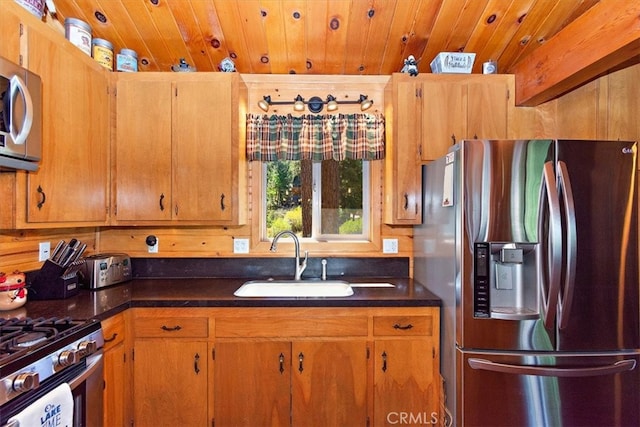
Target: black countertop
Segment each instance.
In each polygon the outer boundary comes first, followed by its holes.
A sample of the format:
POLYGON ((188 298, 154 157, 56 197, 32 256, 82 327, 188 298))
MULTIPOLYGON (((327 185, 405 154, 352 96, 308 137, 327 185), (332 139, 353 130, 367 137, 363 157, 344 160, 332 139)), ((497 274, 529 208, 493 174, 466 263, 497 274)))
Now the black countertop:
POLYGON ((396 287, 354 287, 354 296, 335 298, 322 297, 286 298, 246 298, 234 297, 233 292, 247 280, 240 278, 193 278, 187 279, 165 278, 139 278, 117 285, 93 291, 81 289, 78 295, 66 299, 33 301, 28 299, 24 306, 16 310, 0 312, 0 317, 6 318, 24 316, 33 318, 44 317, 70 317, 74 319, 106 318, 131 307, 298 307, 405 307, 440 306, 441 300, 425 288, 418 282, 408 278, 359 278, 350 280, 347 276, 339 279, 357 283, 390 282, 396 287))

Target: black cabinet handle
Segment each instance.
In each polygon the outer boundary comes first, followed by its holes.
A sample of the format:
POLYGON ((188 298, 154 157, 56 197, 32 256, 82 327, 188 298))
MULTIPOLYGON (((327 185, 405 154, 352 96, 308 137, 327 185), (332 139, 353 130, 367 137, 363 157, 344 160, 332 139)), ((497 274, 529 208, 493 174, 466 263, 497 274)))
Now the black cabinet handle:
POLYGON ((104 338, 104 342, 111 342, 115 340, 118 334, 117 333, 113 333, 113 335, 109 338, 104 338))
POLYGON ((178 325, 174 327, 168 327, 164 325, 161 328, 162 330, 167 331, 178 331, 182 329, 179 325, 178 325))
POLYGON ((386 352, 383 352, 381 356, 382 356, 383 365, 382 366, 382 371, 385 372, 386 372, 387 368, 387 356, 386 352))
POLYGON ((452 134, 451 137, 452 141, 452 145, 455 145, 456 143, 456 139, 455 134, 452 134))
POLYGON ((163 211, 164 211, 165 207, 164 206, 164 199, 165 197, 163 193, 160 195, 159 202, 160 210, 163 211))
POLYGON ((404 209, 405 211, 408 210, 409 198, 407 193, 405 193, 404 196, 404 209))
POLYGON ((200 371, 199 366, 199 359, 200 357, 198 353, 196 353, 194 357, 194 372, 197 374, 199 374, 200 371))
POLYGON ((402 325, 398 324, 394 324, 393 327, 394 329, 401 330, 408 330, 413 328, 413 326, 412 324, 402 325))
POLYGON ((284 372, 284 354, 282 353, 280 353, 279 358, 279 370, 282 375, 284 372))
POLYGON ((299 367, 298 369, 300 373, 302 373, 304 369, 303 364, 304 359, 304 355, 301 351, 298 356, 299 360, 299 367))
POLYGON ((37 204, 38 209, 41 209, 46 201, 46 195, 41 186, 38 186, 37 191, 40 195, 41 199, 40 200, 37 204))
POLYGON ((225 197, 224 192, 221 196, 220 201, 221 210, 224 211, 226 208, 224 201, 225 197))

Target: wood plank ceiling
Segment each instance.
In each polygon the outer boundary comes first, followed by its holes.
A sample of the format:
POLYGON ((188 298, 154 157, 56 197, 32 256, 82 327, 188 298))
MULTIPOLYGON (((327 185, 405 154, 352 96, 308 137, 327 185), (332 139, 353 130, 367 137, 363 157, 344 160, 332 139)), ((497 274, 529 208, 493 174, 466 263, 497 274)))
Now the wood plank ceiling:
POLYGON ((473 72, 481 72, 483 61, 497 60, 499 72, 510 72, 516 64, 597 3, 599 0, 55 0, 57 19, 62 23, 67 16, 77 18, 91 24, 93 37, 103 38, 113 43, 116 53, 122 48, 131 48, 139 54, 139 71, 167 71, 182 58, 199 71, 218 71, 221 60, 231 57, 240 73, 271 74, 387 75, 400 70, 407 55, 415 55, 420 72, 430 72, 430 61, 441 51, 473 52, 477 54, 473 72))

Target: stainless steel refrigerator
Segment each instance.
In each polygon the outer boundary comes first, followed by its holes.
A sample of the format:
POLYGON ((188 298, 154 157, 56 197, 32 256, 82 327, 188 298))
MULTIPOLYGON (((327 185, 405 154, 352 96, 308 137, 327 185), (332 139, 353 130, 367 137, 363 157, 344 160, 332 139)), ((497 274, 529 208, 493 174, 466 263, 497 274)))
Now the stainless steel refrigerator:
POLYGON ((637 146, 635 142, 559 140, 469 140, 452 146, 447 156, 423 166, 423 224, 414 229, 414 277, 442 299, 441 370, 445 383, 447 416, 445 423, 458 426, 640 426, 640 333, 638 243, 637 146))

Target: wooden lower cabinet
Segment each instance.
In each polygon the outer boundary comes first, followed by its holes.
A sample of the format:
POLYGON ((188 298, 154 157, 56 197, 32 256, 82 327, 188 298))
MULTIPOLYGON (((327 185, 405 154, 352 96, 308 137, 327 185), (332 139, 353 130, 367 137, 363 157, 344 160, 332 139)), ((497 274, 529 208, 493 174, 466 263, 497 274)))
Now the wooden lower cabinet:
POLYGON ((208 386, 207 375, 208 363, 206 342, 178 339, 145 339, 135 343, 134 380, 134 414, 135 426, 208 426, 207 394, 208 386))
POLYGON ((104 413, 103 426, 119 426, 128 425, 130 421, 130 401, 129 397, 130 361, 126 332, 127 324, 127 312, 122 312, 101 322, 104 338, 103 356, 104 360, 104 367, 103 376, 104 382, 103 407, 104 413))
POLYGON ((374 426, 387 426, 397 424, 401 424, 403 420, 412 420, 411 424, 424 425, 439 424, 439 388, 438 371, 433 372, 432 353, 435 347, 427 340, 417 340, 376 340, 374 345, 375 351, 374 388, 374 426))
POLYGON ((133 425, 138 426, 297 426, 393 426, 407 419, 420 419, 423 424, 433 424, 440 419, 439 334, 439 309, 435 307, 379 308, 257 308, 134 308, 132 317, 134 334, 133 391, 133 425))
POLYGON ((385 426, 402 424, 421 425, 442 425, 443 419, 440 413, 440 400, 441 384, 439 372, 439 330, 440 326, 438 309, 430 309, 417 315, 396 314, 373 316, 374 352, 374 372, 373 376, 374 386, 374 426, 385 426))
POLYGON ((262 426, 367 426, 367 344, 365 340, 343 341, 326 341, 282 342, 260 341, 219 342, 216 347, 215 395, 221 397, 215 400, 215 425, 219 427, 262 426), (237 378, 240 372, 246 379, 237 378))
POLYGON ((133 369, 134 423, 136 427, 155 426, 210 426, 208 412, 208 374, 210 358, 208 348, 208 318, 197 310, 181 309, 134 309, 133 327, 135 338, 133 349, 133 369))

